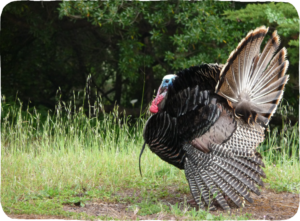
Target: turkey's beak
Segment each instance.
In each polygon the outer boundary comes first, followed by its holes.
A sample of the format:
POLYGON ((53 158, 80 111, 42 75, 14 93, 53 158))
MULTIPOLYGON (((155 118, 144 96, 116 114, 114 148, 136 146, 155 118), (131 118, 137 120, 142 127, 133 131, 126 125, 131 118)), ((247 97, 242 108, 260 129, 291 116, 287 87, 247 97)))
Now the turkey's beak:
POLYGON ((162 85, 161 84, 157 91, 157 94, 155 100, 155 105, 157 105, 157 100, 158 96, 160 93, 162 85))
POLYGON ((159 90, 159 94, 160 94, 164 93, 167 89, 169 87, 165 86, 160 86, 159 90))
POLYGON ((157 93, 155 99, 155 105, 157 105, 157 99, 160 91, 161 85, 160 85, 157 91, 157 93))
POLYGON ((157 102, 158 96, 163 94, 167 92, 168 87, 167 86, 163 86, 162 83, 158 89, 157 94, 155 100, 155 104, 157 104, 157 102))

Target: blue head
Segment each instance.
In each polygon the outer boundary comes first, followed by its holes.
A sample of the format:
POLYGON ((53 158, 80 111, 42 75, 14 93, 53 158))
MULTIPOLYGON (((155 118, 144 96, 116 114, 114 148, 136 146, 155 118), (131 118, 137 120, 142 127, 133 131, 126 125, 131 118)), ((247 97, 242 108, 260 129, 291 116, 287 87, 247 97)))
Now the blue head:
POLYGON ((163 108, 164 104, 165 104, 165 100, 167 93, 168 87, 173 84, 173 79, 174 79, 178 76, 171 74, 164 76, 164 77, 160 86, 157 92, 157 96, 156 97, 152 102, 151 106, 150 107, 150 112, 154 114, 156 113, 163 108))
POLYGON ((173 84, 173 81, 171 81, 177 77, 178 76, 171 74, 164 76, 163 80, 162 81, 161 85, 159 89, 159 92, 160 94, 164 92, 168 89, 169 86, 173 84))

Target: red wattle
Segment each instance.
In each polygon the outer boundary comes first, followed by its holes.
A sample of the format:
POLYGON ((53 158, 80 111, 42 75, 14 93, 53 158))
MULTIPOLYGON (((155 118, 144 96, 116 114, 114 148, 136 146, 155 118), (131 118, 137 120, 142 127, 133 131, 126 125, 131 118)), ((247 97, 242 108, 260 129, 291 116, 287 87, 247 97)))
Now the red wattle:
POLYGON ((152 114, 154 114, 158 112, 158 106, 154 104, 153 103, 150 107, 150 109, 149 109, 152 114))
POLYGON ((158 107, 157 105, 163 100, 164 96, 165 95, 158 95, 152 102, 152 103, 149 110, 150 110, 150 112, 154 114, 158 112, 159 110, 158 111, 158 107))

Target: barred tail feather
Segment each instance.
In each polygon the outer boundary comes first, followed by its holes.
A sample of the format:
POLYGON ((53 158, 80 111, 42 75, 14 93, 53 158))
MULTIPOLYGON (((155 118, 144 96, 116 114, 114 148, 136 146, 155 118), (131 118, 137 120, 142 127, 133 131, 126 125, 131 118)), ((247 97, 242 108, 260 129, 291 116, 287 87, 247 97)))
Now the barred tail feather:
POLYGON ((289 63, 286 59, 287 52, 285 48, 282 49, 274 56, 280 44, 280 39, 276 31, 274 31, 270 39, 265 46, 261 54, 259 52, 261 44, 269 29, 263 26, 252 31, 240 42, 238 46, 230 55, 226 63, 223 67, 220 74, 220 79, 217 84, 216 89, 216 93, 226 98, 229 104, 234 110, 236 117, 244 119, 246 122, 251 123, 257 122, 265 126, 269 123, 271 117, 274 113, 283 95, 283 89, 289 78, 289 76, 285 74, 288 68, 289 63))
POLYGON ((260 196, 259 190, 256 185, 264 186, 261 177, 265 177, 265 174, 261 168, 263 164, 258 154, 255 149, 264 138, 263 127, 253 127, 245 123, 241 120, 237 120, 237 128, 231 137, 225 143, 212 145, 209 153, 205 153, 190 144, 186 144, 184 148, 186 155, 184 166, 186 177, 189 183, 192 194, 198 205, 202 208, 205 204, 210 205, 210 209, 215 209, 215 203, 219 204, 224 210, 229 209, 228 201, 222 196, 225 195, 238 207, 244 206, 243 205, 241 197, 251 203, 254 202, 253 201, 249 193, 250 191, 260 196))
POLYGON ((194 199, 199 206, 200 208, 204 208, 204 205, 202 201, 201 200, 201 195, 202 195, 197 185, 197 182, 195 181, 194 172, 189 163, 187 159, 185 162, 185 174, 189 184, 190 189, 194 199))

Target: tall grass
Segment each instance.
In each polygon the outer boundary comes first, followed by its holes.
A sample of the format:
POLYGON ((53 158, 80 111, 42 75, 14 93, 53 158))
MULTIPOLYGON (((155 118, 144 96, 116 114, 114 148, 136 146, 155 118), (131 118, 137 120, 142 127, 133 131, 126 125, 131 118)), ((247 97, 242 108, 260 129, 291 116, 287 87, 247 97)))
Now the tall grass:
POLYGON ((81 107, 77 109, 72 102, 67 105, 59 103, 54 113, 49 112, 41 121, 41 115, 36 109, 23 111, 22 103, 11 105, 3 106, 1 139, 2 145, 2 182, 1 195, 4 200, 14 197, 18 199, 31 194, 35 194, 42 190, 49 189, 63 189, 68 188, 81 190, 102 189, 112 193, 121 189, 136 188, 147 188, 170 185, 174 182, 178 183, 178 188, 185 184, 183 172, 163 162, 155 155, 148 151, 143 155, 142 162, 143 177, 140 177, 138 169, 138 155, 143 143, 142 130, 145 120, 139 118, 132 126, 128 121, 128 117, 118 115, 117 109, 112 113, 107 114, 103 111, 101 103, 97 101, 93 105, 89 105, 90 117, 86 115, 85 110, 81 107))
MULTIPOLYGON (((142 167, 143 177, 140 177, 138 166, 138 156, 143 143, 142 131, 146 117, 138 119, 132 124, 125 115, 119 115, 117 108, 111 113, 104 113, 100 98, 93 103, 77 108, 75 95, 74 101, 67 104, 59 102, 54 112, 49 111, 43 115, 34 108, 23 108, 20 100, 14 104, 2 104, 1 129, 1 176, 2 184, 1 193, 2 201, 5 211, 17 211, 15 206, 24 199, 34 199, 46 191, 49 196, 49 190, 68 190, 76 192, 87 191, 93 196, 107 200, 115 199, 113 195, 126 189, 148 193, 150 191, 161 190, 165 187, 175 187, 179 192, 188 193, 188 186, 183 172, 164 162, 148 150, 142 157, 142 167)), ((275 189, 286 191, 299 192, 300 178, 296 175, 300 173, 298 147, 299 149, 298 125, 286 128, 281 131, 276 130, 266 133, 266 141, 258 148, 264 157, 266 165, 267 182, 271 183, 275 189)))
POLYGON ((71 102, 68 106, 63 103, 59 103, 55 110, 54 114, 49 112, 45 118, 41 122, 41 114, 34 109, 31 113, 28 107, 26 111, 22 111, 22 104, 20 101, 19 105, 14 105, 3 107, 6 109, 2 114, 2 140, 4 144, 7 144, 5 150, 11 153, 28 152, 34 152, 38 154, 51 151, 61 151, 62 153, 70 151, 77 151, 83 149, 88 150, 99 149, 104 150, 116 147, 116 151, 121 146, 125 148, 129 145, 135 144, 142 140, 140 127, 143 123, 141 119, 133 128, 128 123, 128 118, 119 115, 117 110, 110 114, 106 114, 102 109, 101 103, 95 102, 93 106, 89 105, 89 112, 93 117, 88 117, 85 112, 84 108, 80 107, 78 111, 75 106, 73 107, 71 102))

